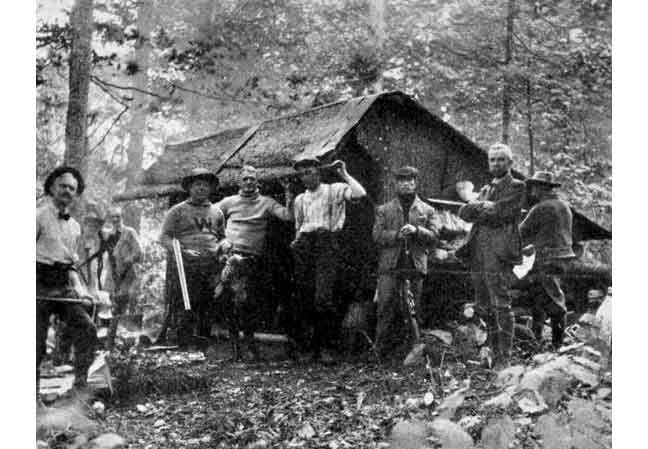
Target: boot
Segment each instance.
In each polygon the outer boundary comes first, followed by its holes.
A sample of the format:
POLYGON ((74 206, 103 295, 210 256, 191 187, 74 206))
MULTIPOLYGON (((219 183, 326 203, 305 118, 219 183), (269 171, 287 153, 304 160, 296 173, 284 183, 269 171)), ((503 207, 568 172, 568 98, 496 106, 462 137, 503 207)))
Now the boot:
POLYGON ((552 337, 552 345, 555 350, 559 349, 563 343, 564 335, 566 324, 566 315, 563 311, 563 313, 555 315, 551 317, 552 337))

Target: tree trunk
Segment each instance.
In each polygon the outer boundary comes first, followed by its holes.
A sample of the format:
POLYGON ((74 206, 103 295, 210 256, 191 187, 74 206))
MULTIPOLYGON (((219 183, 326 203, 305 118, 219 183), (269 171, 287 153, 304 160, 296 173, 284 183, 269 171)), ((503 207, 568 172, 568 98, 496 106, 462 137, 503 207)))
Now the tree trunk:
MULTIPOLYGON (((148 97, 139 91, 148 91, 148 73, 150 50, 151 17, 153 10, 153 0, 141 0, 138 9, 138 24, 139 36, 136 44, 135 57, 138 70, 134 76, 134 86, 140 90, 134 92, 131 110, 131 118, 129 126, 130 137, 127 152, 127 180, 126 189, 131 189, 138 183, 142 170, 144 139, 146 132, 146 122, 148 114, 148 97)), ((124 222, 139 231, 141 217, 141 208, 136 202, 131 202, 124 210, 124 222)))
POLYGON ((533 176, 535 169, 534 141, 532 118, 532 88, 530 79, 526 79, 527 119, 527 127, 529 143, 529 155, 530 163, 529 176, 533 176))
POLYGON ((64 163, 78 168, 83 174, 87 173, 88 162, 86 157, 88 144, 87 131, 88 98, 92 59, 93 5, 93 0, 76 0, 71 13, 72 42, 69 63, 69 96, 67 112, 65 133, 66 141, 66 147, 64 155, 64 163))
MULTIPOLYGON (((382 63, 382 55, 383 47, 386 35, 385 32, 385 18, 384 16, 386 4, 386 0, 370 0, 369 3, 372 40, 370 43, 373 47, 376 58, 382 63)), ((382 68, 379 68, 378 76, 373 86, 374 92, 379 92, 383 90, 382 68)))
POLYGON ((508 0, 506 23, 505 48, 505 68, 502 98, 502 142, 508 145, 509 139, 509 135, 511 116, 511 87, 510 66, 512 59, 512 44, 514 20, 515 8, 515 0, 508 0))

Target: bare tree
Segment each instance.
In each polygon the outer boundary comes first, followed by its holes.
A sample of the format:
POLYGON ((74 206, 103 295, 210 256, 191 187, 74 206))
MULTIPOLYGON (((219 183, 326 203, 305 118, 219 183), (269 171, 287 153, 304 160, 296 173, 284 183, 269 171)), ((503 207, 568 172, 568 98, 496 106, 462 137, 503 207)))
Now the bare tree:
POLYGON ((506 30, 504 46, 505 50, 505 68, 502 95, 502 143, 509 143, 509 136, 511 116, 511 98, 512 94, 511 83, 510 66, 512 59, 512 45, 514 24, 515 8, 515 0, 508 0, 507 7, 506 26, 506 30))
MULTIPOLYGON (((372 38, 371 46, 373 46, 374 55, 380 60, 382 56, 382 51, 386 36, 385 27, 385 15, 386 0, 370 0, 369 3, 370 27, 372 38)), ((374 84, 374 91, 379 92, 383 90, 382 83, 382 71, 379 67, 377 78, 374 84)))
MULTIPOLYGON (((135 89, 131 108, 131 118, 129 126, 130 137, 127 152, 128 161, 127 166, 127 189, 134 188, 138 183, 142 168, 144 145, 144 139, 146 132, 146 124, 148 113, 148 103, 149 97, 145 94, 149 89, 149 81, 148 74, 150 50, 150 35, 152 24, 153 0, 140 0, 137 13, 138 28, 139 32, 135 50, 135 60, 136 72, 134 76, 135 89)), ((141 217, 141 208, 135 203, 131 203, 126 207, 124 219, 129 226, 139 229, 141 217)))
POLYGON ((87 173, 87 152, 88 148, 87 127, 88 97, 91 71, 92 57, 93 7, 93 0, 76 0, 72 9, 71 18, 72 41, 69 62, 69 96, 66 121, 66 147, 64 155, 65 164, 75 166, 83 173, 87 173))

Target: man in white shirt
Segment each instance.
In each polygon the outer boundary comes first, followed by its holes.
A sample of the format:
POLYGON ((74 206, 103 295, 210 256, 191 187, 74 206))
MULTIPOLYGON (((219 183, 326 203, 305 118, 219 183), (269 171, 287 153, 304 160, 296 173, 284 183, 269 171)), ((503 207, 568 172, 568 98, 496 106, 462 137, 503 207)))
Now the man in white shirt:
MULTIPOLYGON (((47 196, 43 205, 37 209, 36 220, 37 233, 36 244, 36 281, 37 297, 51 297, 76 298, 87 297, 87 291, 81 283, 74 267, 78 260, 76 251, 81 234, 78 222, 70 216, 70 209, 84 190, 84 180, 76 169, 69 167, 58 167, 45 179, 44 190, 47 196)), ((42 300, 37 302, 36 313, 37 336, 36 375, 38 392, 40 363, 46 351, 46 341, 50 315, 58 314, 67 326, 67 333, 71 338, 75 348, 75 385, 79 387, 86 386, 87 371, 93 360, 95 350, 99 343, 94 325, 86 309, 81 304, 42 300)))
POLYGON ((294 327, 299 327, 290 330, 303 348, 307 345, 305 336, 308 332, 308 328, 312 326, 312 338, 310 344, 314 360, 330 361, 331 355, 324 348, 333 344, 333 333, 337 327, 336 312, 333 295, 339 259, 339 235, 344 225, 347 201, 365 196, 366 192, 360 183, 349 174, 343 161, 337 160, 331 166, 343 181, 330 184, 321 183, 319 160, 307 158, 297 161, 294 166, 306 190, 295 199, 294 214, 296 229, 296 236, 291 246, 295 262, 294 281, 296 311, 302 320, 295 320, 294 327))

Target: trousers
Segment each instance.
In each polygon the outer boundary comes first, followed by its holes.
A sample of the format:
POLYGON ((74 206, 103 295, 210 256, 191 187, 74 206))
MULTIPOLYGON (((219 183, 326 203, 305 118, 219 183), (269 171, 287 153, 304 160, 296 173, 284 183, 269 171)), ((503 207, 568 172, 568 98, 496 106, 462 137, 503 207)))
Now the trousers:
POLYGON ((339 262, 339 236, 335 233, 322 231, 301 234, 291 245, 294 259, 294 284, 293 317, 290 332, 300 346, 307 347, 310 342, 311 349, 317 352, 325 347, 332 347, 339 336, 340 326, 337 307, 334 296, 334 292, 339 262), (312 328, 312 335, 309 342, 308 333, 312 328))
POLYGON ((559 260, 550 260, 552 261, 539 262, 529 275, 530 287, 530 294, 533 300, 532 307, 533 329, 534 334, 537 340, 541 341, 543 334, 544 323, 548 315, 550 320, 552 331, 552 343, 555 348, 560 347, 563 342, 566 323, 566 306, 565 295, 560 284, 560 276, 564 274, 567 262, 559 260))

